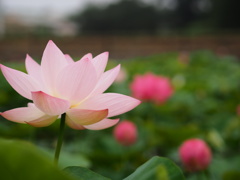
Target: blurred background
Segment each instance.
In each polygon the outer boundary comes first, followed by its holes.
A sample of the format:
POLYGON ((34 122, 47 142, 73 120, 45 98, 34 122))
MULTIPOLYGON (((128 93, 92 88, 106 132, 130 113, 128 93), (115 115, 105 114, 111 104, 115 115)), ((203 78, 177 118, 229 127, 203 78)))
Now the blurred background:
POLYGON ((54 0, 50 1, 44 0, 40 1, 20 0, 22 1, 6 0, 0 0, 0 50, 1 56, 0 61, 7 61, 22 60, 26 52, 31 52, 32 56, 41 57, 41 51, 48 39, 52 39, 56 41, 60 48, 64 48, 65 52, 77 56, 82 55, 90 51, 97 54, 106 50, 111 52, 111 57, 114 58, 126 59, 130 57, 143 56, 169 51, 189 51, 199 49, 209 49, 219 54, 233 54, 240 57, 239 48, 239 30, 240 24, 238 7, 239 1, 235 0, 231 1, 223 0, 80 0, 72 0, 68 2, 63 0, 54 0))
MULTIPOLYGON (((240 13, 239 9, 240 1, 234 0, 92 0, 73 0, 69 1, 59 0, 43 0, 39 1, 23 0, 0 0, 0 63, 25 72, 24 61, 27 53, 39 62, 48 40, 52 39, 63 52, 69 54, 76 60, 85 54, 90 52, 95 56, 105 51, 110 51, 110 60, 108 69, 121 63, 123 69, 116 81, 108 91, 134 96, 133 83, 137 78, 142 86, 136 86, 140 88, 152 86, 147 82, 141 81, 141 77, 149 73, 160 78, 166 79, 172 89, 170 94, 164 85, 160 85, 164 100, 157 104, 154 99, 143 98, 143 103, 132 111, 120 116, 121 120, 130 120, 136 127, 137 138, 126 146, 117 141, 112 128, 100 131, 91 131, 87 130, 79 131, 67 128, 60 164, 62 168, 71 165, 81 165, 113 179, 122 179, 131 173, 143 163, 155 155, 167 157, 171 159, 181 167, 186 177, 190 180, 207 178, 212 179, 235 180, 240 178, 240 92, 240 66, 239 62, 240 52, 240 13), (203 178, 202 172, 190 172, 185 169, 178 155, 178 148, 186 140, 191 138, 201 138, 208 144, 212 152, 212 160, 203 178)), ((51 156, 56 143, 59 121, 46 128, 34 128, 30 126, 10 122, 1 117, 0 130, 0 137, 11 139, 21 139, 30 141, 51 156)), ((1 75, 0 80, 0 112, 18 107, 25 106, 28 101, 16 93, 1 75)))

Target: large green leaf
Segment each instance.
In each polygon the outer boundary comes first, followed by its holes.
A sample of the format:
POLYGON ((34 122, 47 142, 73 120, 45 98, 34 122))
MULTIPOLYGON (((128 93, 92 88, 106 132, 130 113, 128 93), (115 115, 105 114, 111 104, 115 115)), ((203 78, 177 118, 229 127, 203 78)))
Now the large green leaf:
MULTIPOLYGON (((66 151, 67 150, 62 149, 61 153, 60 154, 58 165, 60 169, 63 169, 69 166, 79 166, 87 168, 90 167, 90 161, 83 155, 79 153, 75 153, 66 151)), ((45 148, 41 148, 41 149, 49 158, 53 159, 54 157, 54 150, 45 148)))
POLYGON ((180 169, 170 160, 166 158, 163 158, 155 156, 141 166, 132 174, 123 180, 183 180, 185 179, 180 169))
POLYGON ((86 168, 78 166, 71 166, 66 168, 63 170, 70 174, 74 176, 80 180, 80 179, 83 180, 110 180, 109 178, 103 177, 103 176, 96 173, 86 168))
POLYGON ((73 180, 73 178, 68 175, 60 170, 53 164, 51 160, 46 157, 42 151, 38 149, 30 143, 22 141, 16 140, 6 140, 0 139, 0 179, 7 180, 55 180, 53 179, 62 180, 73 180))

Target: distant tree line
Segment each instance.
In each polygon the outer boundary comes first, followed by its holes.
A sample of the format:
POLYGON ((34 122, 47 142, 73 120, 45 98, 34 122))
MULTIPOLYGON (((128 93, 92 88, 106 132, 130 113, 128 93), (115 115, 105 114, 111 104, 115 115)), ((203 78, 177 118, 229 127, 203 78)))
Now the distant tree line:
POLYGON ((156 0, 155 5, 144 4, 141 0, 122 0, 115 3, 111 4, 104 8, 91 5, 83 11, 71 16, 70 19, 77 24, 78 32, 84 34, 125 34, 132 34, 139 33, 152 34, 164 32, 187 31, 191 30, 208 29, 216 31, 233 30, 239 30, 240 26, 240 13, 239 9, 240 5, 240 1, 236 0, 170 0, 174 4, 173 8, 167 8, 161 7, 161 0, 156 0))

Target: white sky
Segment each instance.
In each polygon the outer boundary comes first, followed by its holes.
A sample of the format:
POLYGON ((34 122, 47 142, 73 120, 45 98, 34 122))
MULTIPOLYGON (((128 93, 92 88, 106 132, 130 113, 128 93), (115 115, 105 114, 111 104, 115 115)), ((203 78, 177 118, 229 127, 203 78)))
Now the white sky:
POLYGON ((1 11, 3 10, 5 14, 14 13, 14 14, 25 15, 40 15, 45 13, 46 11, 47 13, 51 12, 51 14, 56 14, 56 16, 63 16, 68 14, 72 14, 72 13, 82 9, 88 4, 91 3, 98 5, 103 5, 109 3, 116 2, 119 0, 0 0, 0 2, 2 6, 1 11))
MULTIPOLYGON (((105 5, 111 3, 117 2, 120 0, 0 0, 0 4, 2 5, 1 12, 3 9, 4 13, 10 14, 9 13, 29 15, 29 14, 33 15, 37 15, 41 14, 46 11, 51 11, 49 12, 55 13, 60 16, 68 14, 73 14, 71 13, 77 10, 82 10, 86 5, 91 3, 95 5, 105 5)), ((156 0, 141 0, 147 3, 151 3, 156 2, 156 0)), ((163 2, 166 1, 172 1, 170 0, 162 0, 163 2)))
MULTIPOLYGON (((17 16, 20 19, 26 23, 34 24, 37 23, 42 22, 47 23, 45 22, 51 23, 55 21, 61 20, 68 15, 71 15, 82 10, 89 4, 97 5, 99 6, 103 6, 112 3, 120 1, 118 0, 0 0, 0 14, 2 14, 9 15, 9 14, 17 16)), ((147 3, 153 3, 160 2, 156 0, 141 0, 147 3)), ((173 1, 171 0, 162 0, 162 2, 168 1, 166 2, 173 1)))

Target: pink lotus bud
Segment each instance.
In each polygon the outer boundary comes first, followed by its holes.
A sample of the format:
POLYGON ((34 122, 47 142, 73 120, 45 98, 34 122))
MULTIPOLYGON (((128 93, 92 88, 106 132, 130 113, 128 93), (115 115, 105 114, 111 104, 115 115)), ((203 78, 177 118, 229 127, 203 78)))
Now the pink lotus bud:
POLYGON ((118 142, 123 145, 126 146, 127 146, 131 145, 135 143, 137 139, 137 130, 136 125, 132 122, 126 120, 121 122, 115 127, 114 132, 114 136, 117 141, 118 142))
POLYGON ((147 74, 141 76, 139 75, 135 76, 135 77, 131 85, 130 84, 131 91, 132 89, 133 96, 139 99, 149 101, 153 101, 158 104, 160 104, 166 101, 172 95, 173 91, 172 87, 168 78, 162 76, 158 76, 151 73, 147 73, 147 74))
POLYGON ((212 156, 210 148, 208 146, 203 140, 199 139, 189 139, 182 144, 179 149, 179 155, 182 162, 186 169, 190 171, 196 171, 203 170, 207 168, 211 161, 212 156))

